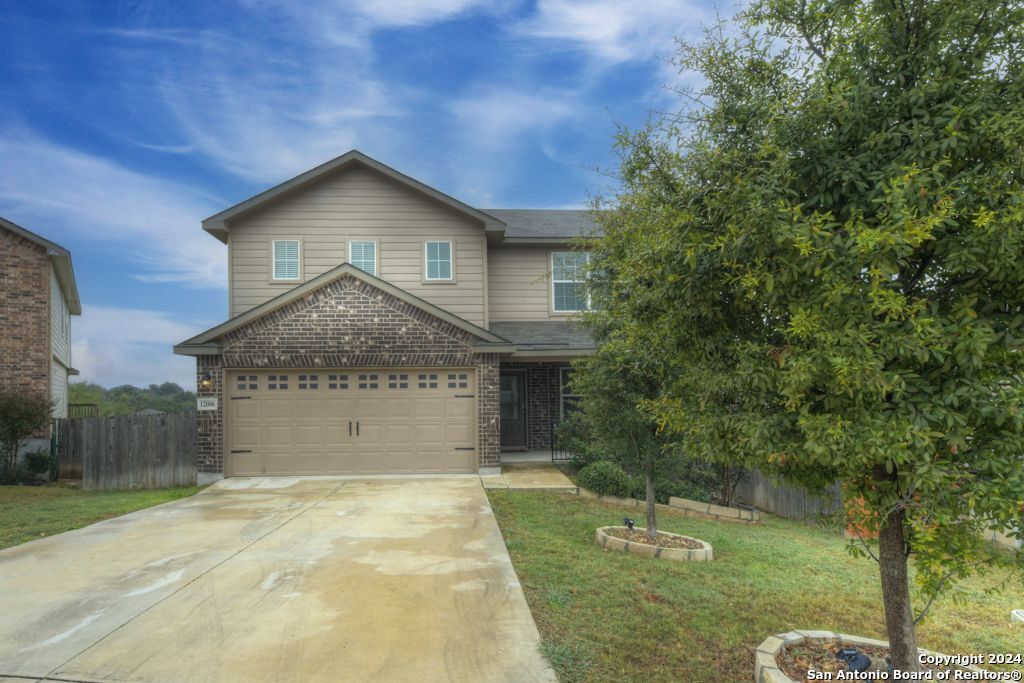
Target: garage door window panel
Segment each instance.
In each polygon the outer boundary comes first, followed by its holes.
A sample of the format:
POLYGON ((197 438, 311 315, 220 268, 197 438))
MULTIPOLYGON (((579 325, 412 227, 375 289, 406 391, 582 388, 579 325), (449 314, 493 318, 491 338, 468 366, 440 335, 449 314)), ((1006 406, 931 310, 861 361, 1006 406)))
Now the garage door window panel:
POLYGON ((236 380, 236 387, 238 391, 258 391, 259 387, 258 376, 254 375, 239 375, 236 380))

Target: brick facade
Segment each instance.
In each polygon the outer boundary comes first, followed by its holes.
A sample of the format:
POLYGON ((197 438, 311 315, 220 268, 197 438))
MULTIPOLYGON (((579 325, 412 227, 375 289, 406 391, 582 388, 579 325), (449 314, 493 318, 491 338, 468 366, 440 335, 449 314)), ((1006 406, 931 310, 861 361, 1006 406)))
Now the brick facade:
POLYGON ((478 388, 477 392, 478 412, 479 468, 500 467, 500 409, 499 400, 500 384, 499 359, 496 354, 479 354, 476 368, 478 388))
POLYGON ((479 467, 494 467, 499 465, 498 356, 475 353, 470 345, 477 340, 474 335, 355 277, 344 276, 223 336, 221 355, 197 356, 197 376, 200 396, 218 396, 218 410, 199 413, 199 471, 213 473, 223 472, 224 369, 236 368, 455 367, 474 367, 477 373, 478 401, 479 467), (209 388, 201 384, 207 371, 212 375, 209 388))
POLYGON ((43 396, 49 399, 51 382, 51 317, 50 313, 51 267, 46 248, 0 226, 0 331, 0 387, 43 396))
POLYGON ((551 429, 552 423, 560 421, 561 403, 560 369, 571 366, 569 362, 501 362, 500 370, 524 370, 526 375, 526 385, 527 445, 529 449, 540 450, 550 448, 551 429))
POLYGON ((212 355, 197 356, 197 397, 214 397, 218 399, 217 409, 213 411, 197 411, 197 439, 198 471, 205 473, 219 473, 224 471, 224 449, 223 414, 225 397, 224 392, 224 371, 221 357, 212 355))

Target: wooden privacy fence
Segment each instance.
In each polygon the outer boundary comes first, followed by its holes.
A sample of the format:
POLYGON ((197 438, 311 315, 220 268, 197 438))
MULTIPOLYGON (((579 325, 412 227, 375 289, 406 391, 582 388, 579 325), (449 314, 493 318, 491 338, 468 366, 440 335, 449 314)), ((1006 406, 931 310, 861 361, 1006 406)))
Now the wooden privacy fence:
POLYGON ((81 479, 83 489, 98 490, 140 489, 195 485, 197 477, 196 411, 178 413, 81 418, 59 420, 57 445, 60 479, 81 479))
POLYGON ((824 490, 821 497, 812 496, 802 488, 777 485, 757 470, 751 470, 741 481, 737 487, 736 492, 738 499, 744 503, 786 518, 800 520, 808 520, 833 513, 842 508, 840 485, 836 483, 824 490))

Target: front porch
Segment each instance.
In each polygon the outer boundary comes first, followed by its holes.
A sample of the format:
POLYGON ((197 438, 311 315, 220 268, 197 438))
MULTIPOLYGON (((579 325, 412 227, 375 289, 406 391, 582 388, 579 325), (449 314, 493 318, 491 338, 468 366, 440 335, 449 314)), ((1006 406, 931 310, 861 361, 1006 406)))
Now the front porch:
POLYGON ((502 451, 500 454, 500 461, 502 466, 508 465, 536 463, 550 463, 553 461, 551 448, 523 451, 502 451))
POLYGON ((502 462, 501 474, 481 476, 481 481, 485 489, 534 490, 560 491, 574 493, 578 493, 578 488, 563 472, 548 461, 519 462, 513 463, 502 462))
POLYGON ((567 410, 571 410, 576 397, 569 393, 568 382, 572 370, 570 360, 506 361, 500 363, 500 428, 501 462, 530 462, 551 461, 553 429, 563 418, 567 410))

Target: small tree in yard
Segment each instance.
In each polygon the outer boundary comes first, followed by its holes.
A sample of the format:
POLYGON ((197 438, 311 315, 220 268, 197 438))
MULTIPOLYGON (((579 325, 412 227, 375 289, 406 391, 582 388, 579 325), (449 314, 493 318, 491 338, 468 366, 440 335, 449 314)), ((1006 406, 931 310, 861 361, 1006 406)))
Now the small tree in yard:
POLYGON ((51 418, 51 405, 49 401, 41 397, 10 391, 0 390, 0 459, 0 479, 5 483, 14 483, 17 478, 17 461, 19 450, 27 439, 45 429, 51 418))
POLYGON ((957 579, 999 563, 1024 565, 1024 554, 993 553, 981 533, 990 527, 1020 529, 1024 523, 1024 206, 1024 6, 991 0, 756 0, 732 31, 712 30, 702 45, 682 47, 678 64, 703 76, 681 114, 620 137, 623 182, 603 267, 615 273, 616 309, 624 335, 673 359, 673 382, 650 407, 675 435, 694 442, 707 458, 733 462, 742 450, 746 462, 815 490, 839 478, 860 526, 876 532, 885 619, 895 668, 918 671, 915 626, 935 596, 957 579), (913 557, 924 610, 914 618, 907 559, 913 557), (713 446, 731 438, 733 451, 713 446))
POLYGON ((600 451, 607 454, 626 468, 639 469, 644 475, 646 506, 646 534, 653 541, 657 539, 655 473, 659 461, 666 456, 665 445, 657 421, 641 406, 659 396, 659 384, 651 369, 636 361, 640 357, 613 338, 605 341, 598 352, 576 362, 572 382, 573 391, 582 396, 580 411, 573 419, 582 424, 583 432, 596 443, 600 451))

